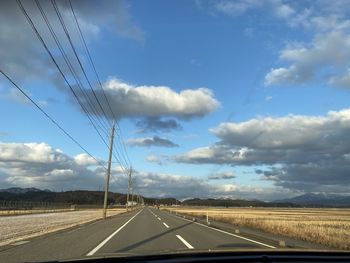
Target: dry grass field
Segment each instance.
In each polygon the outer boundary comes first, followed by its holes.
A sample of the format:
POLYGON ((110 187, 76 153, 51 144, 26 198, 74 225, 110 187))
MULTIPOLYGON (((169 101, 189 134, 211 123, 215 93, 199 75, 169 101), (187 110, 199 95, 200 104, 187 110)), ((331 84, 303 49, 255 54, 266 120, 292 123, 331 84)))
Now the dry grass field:
MULTIPOLYGON (((97 220, 102 218, 102 210, 100 209, 91 210, 87 210, 52 213, 45 213, 21 215, 7 216, 0 217, 0 246, 6 245, 15 242, 57 231, 69 228, 78 225, 97 220)), ((107 216, 114 216, 125 212, 125 209, 108 209, 107 216)))
POLYGON ((29 209, 27 210, 0 210, 0 217, 3 216, 7 216, 22 215, 33 214, 48 213, 63 212, 74 211, 70 209, 29 209))
POLYGON ((330 209, 296 208, 205 208, 199 208, 193 207, 189 208, 179 207, 177 208, 166 208, 169 210, 175 210, 179 213, 195 216, 206 216, 207 212, 210 220, 225 222, 240 226, 244 226, 259 229, 271 233, 284 235, 289 237, 321 244, 333 248, 350 250, 350 209, 330 209))

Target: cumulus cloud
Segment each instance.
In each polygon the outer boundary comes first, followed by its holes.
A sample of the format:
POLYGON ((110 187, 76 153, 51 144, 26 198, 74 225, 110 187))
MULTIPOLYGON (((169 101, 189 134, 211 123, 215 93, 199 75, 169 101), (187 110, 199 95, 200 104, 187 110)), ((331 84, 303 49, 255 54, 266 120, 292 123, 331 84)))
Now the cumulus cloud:
POLYGON ((221 172, 210 174, 208 177, 209 180, 225 180, 232 179, 236 177, 234 173, 235 172, 229 171, 225 171, 227 172, 221 172))
MULTIPOLYGON (((16 143, 0 142, 0 183, 2 188, 13 187, 35 187, 44 189, 65 190, 79 189, 96 190, 104 186, 105 178, 105 170, 100 167, 95 166, 92 160, 83 154, 79 154, 73 157, 45 143, 16 143)), ((252 198, 259 198, 269 200, 276 198, 277 189, 272 189, 266 188, 266 192, 261 188, 239 186, 232 184, 217 185, 209 184, 206 180, 195 178, 189 176, 163 173, 155 173, 140 171, 133 171, 134 183, 134 191, 145 196, 160 197, 170 196, 180 198, 185 198, 198 197, 205 198, 209 197, 252 198)), ((128 178, 120 166, 113 166, 111 171, 110 190, 118 192, 127 192, 128 178)))
MULTIPOLYGON (((316 36, 309 47, 301 44, 294 45, 290 45, 281 52, 280 59, 293 63, 290 66, 273 69, 265 76, 265 85, 289 85, 302 84, 315 79, 319 69, 327 70, 327 75, 331 74, 330 70, 345 67, 350 57, 350 36, 341 32, 331 32, 316 36)), ((337 84, 337 81, 333 81, 332 84, 337 84)), ((331 79, 335 77, 331 75, 331 79)))
POLYGON ((167 139, 156 136, 153 137, 141 138, 132 138, 127 140, 126 143, 131 146, 149 147, 153 146, 164 147, 176 147, 180 146, 171 141, 167 139))
POLYGON ((95 159, 89 155, 85 153, 82 153, 75 156, 74 159, 76 163, 83 166, 96 165, 98 164, 96 160, 97 160, 95 157, 95 159))
POLYGON ((158 117, 149 117, 137 121, 136 123, 136 127, 139 128, 138 133, 157 132, 169 132, 175 130, 182 130, 182 127, 180 123, 179 123, 174 119, 162 119, 158 117))
POLYGON ((347 138, 350 131, 350 108, 339 111, 330 111, 326 116, 314 116, 292 115, 284 117, 269 117, 253 119, 239 123, 223 123, 210 131, 220 139, 216 144, 192 150, 184 154, 175 156, 174 160, 178 162, 201 164, 255 165, 267 165, 273 167, 273 174, 264 178, 274 181, 276 185, 283 186, 297 190, 325 190, 341 191, 350 186, 350 177, 345 174, 350 164, 349 154, 350 150, 350 142, 347 138))
MULTIPOLYGON (((112 78, 104 84, 105 92, 109 99, 113 111, 118 118, 153 118, 170 117, 181 119, 191 119, 205 116, 220 106, 219 102, 215 99, 213 94, 210 90, 205 88, 191 89, 187 89, 177 92, 169 87, 163 86, 136 86, 126 83, 114 78, 112 78)), ((101 101, 105 101, 104 96, 101 90, 97 90, 96 93, 101 99, 101 101)), ((88 103, 86 100, 84 103, 88 103)), ((168 125, 169 123, 164 124, 168 125)))
MULTIPOLYGON (((135 171, 135 189, 146 196, 161 197, 175 197, 181 199, 196 198, 194 197, 203 198, 235 198, 254 199, 258 198, 262 200, 273 200, 282 196, 280 187, 270 188, 255 187, 243 186, 230 183, 217 185, 215 184, 211 184, 206 180, 196 178, 188 176, 164 173, 159 173, 143 172, 135 171)), ((125 177, 118 177, 115 185, 126 183, 125 177)), ((289 191, 285 191, 283 194, 290 196, 294 194, 289 191)))
POLYGON ((83 154, 71 157, 60 150, 56 149, 45 143, 10 143, 0 142, 0 172, 1 176, 0 180, 2 185, 26 187, 30 186, 42 188, 70 189, 75 188, 96 188, 96 186, 103 184, 103 174, 100 168, 93 167, 93 169, 88 169, 87 166, 93 165, 92 161, 83 154))

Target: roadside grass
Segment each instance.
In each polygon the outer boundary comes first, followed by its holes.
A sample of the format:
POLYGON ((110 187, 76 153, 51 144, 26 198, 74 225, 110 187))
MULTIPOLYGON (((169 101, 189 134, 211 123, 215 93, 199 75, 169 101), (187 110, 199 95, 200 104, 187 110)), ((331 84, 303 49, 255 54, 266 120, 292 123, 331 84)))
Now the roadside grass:
POLYGON ((225 222, 235 225, 259 229, 269 233, 278 234, 302 240, 320 244, 328 247, 346 250, 350 250, 350 209, 292 208, 288 209, 272 208, 225 208, 221 209, 209 208, 182 208, 166 208, 170 210, 183 214, 187 214, 193 216, 204 217, 208 214, 210 220, 225 222))

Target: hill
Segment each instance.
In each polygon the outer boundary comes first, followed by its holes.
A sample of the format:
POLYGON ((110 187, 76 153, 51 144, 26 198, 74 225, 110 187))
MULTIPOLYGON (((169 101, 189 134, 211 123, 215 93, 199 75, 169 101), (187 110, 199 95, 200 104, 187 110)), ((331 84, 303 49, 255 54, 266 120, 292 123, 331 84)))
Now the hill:
MULTIPOLYGON (((62 203, 66 203, 84 205, 94 205, 103 204, 104 196, 104 191, 95 191, 79 190, 60 192, 55 192, 47 190, 42 190, 35 188, 9 188, 7 189, 0 189, 0 201, 22 201, 41 202, 62 203)), ((108 197, 108 204, 117 204, 126 205, 127 195, 123 193, 117 193, 109 192, 108 197)), ((176 203, 176 199, 174 198, 151 198, 143 197, 146 204, 154 205, 158 204, 171 205, 176 203)), ((179 200, 178 203, 182 203, 179 200)))
POLYGON ((303 206, 316 206, 337 207, 350 207, 350 196, 348 195, 326 194, 322 194, 309 193, 288 199, 278 200, 274 202, 280 203, 284 203, 287 202, 300 205, 303 206))
POLYGON ((251 207, 249 206, 256 207, 295 207, 299 205, 297 205, 285 202, 286 203, 277 203, 265 202, 257 200, 253 200, 229 199, 203 199, 196 198, 192 199, 184 200, 182 204, 184 205, 193 206, 201 206, 234 207, 251 207))

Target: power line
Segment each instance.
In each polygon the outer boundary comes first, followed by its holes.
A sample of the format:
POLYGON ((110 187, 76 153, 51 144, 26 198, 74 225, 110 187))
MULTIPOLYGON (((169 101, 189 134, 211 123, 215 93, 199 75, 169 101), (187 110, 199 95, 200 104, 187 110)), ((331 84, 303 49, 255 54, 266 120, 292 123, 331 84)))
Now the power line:
MULTIPOLYGON (((96 123, 104 133, 108 136, 108 130, 109 128, 107 123, 107 129, 98 117, 97 112, 97 109, 96 109, 94 104, 91 99, 86 92, 76 72, 60 42, 47 17, 44 10, 43 9, 38 0, 35 0, 35 2, 52 36, 55 42, 61 53, 63 58, 67 65, 71 73, 78 85, 77 85, 79 89, 83 95, 86 99, 87 104, 90 106, 92 112, 96 111, 95 115, 97 116, 95 118, 99 121, 100 125, 96 123)), ((83 105, 79 103, 80 104, 82 108, 84 106, 83 105)))
POLYGON ((86 79, 93 94, 95 99, 97 102, 100 108, 102 113, 107 121, 108 121, 108 119, 107 115, 102 106, 95 92, 87 75, 76 51, 76 49, 73 43, 68 30, 66 26, 60 11, 59 10, 58 5, 57 5, 55 0, 51 0, 51 2, 53 6, 61 24, 63 28, 67 38, 73 50, 75 56, 86 79))
POLYGON ((0 68, 0 73, 2 73, 7 79, 9 81, 29 100, 32 103, 52 122, 54 124, 69 138, 80 148, 91 157, 106 170, 106 169, 102 163, 91 154, 75 139, 61 126, 43 109, 22 89, 1 69, 0 68))
POLYGON ((86 53, 88 57, 94 71, 100 87, 103 93, 105 99, 108 105, 110 111, 113 117, 116 122, 117 130, 118 140, 121 145, 122 150, 121 151, 124 161, 128 164, 127 166, 131 165, 130 159, 127 153, 125 145, 123 138, 122 140, 121 130, 113 110, 109 101, 108 97, 107 97, 100 79, 99 75, 97 71, 91 55, 88 48, 83 34, 81 29, 71 1, 72 0, 68 0, 71 10, 81 38, 86 51, 86 53), (127 161, 125 160, 125 155, 126 157, 127 161), (124 151, 125 153, 122 152, 124 151))
POLYGON ((112 108, 109 101, 108 97, 107 97, 97 71, 94 63, 86 43, 84 36, 82 32, 76 15, 73 6, 71 2, 71 0, 68 0, 70 7, 80 35, 84 46, 88 57, 94 71, 99 84, 104 96, 107 103, 110 111, 112 115, 116 121, 117 129, 118 140, 120 144, 122 149, 125 153, 127 161, 125 159, 124 153, 122 153, 124 160, 127 164, 131 165, 130 159, 127 153, 126 148, 123 141, 121 137, 121 130, 119 125, 116 119, 116 117, 112 108), (122 141, 123 143, 121 143, 121 139, 122 141))
POLYGON ((20 0, 16 0, 17 3, 25 17, 34 31, 36 35, 42 44, 49 55, 51 59, 56 66, 63 78, 66 83, 69 87, 75 98, 78 102, 87 116, 96 131, 100 137, 107 147, 108 147, 108 145, 96 127, 94 123, 86 110, 80 101, 77 95, 72 87, 68 81, 65 75, 53 56, 51 52, 47 46, 45 42, 41 36, 33 22, 26 11, 22 4, 20 0))
MULTIPOLYGON (((79 32, 85 48, 87 54, 90 62, 92 66, 99 84, 109 108, 109 109, 115 121, 116 119, 116 117, 112 109, 109 101, 107 96, 106 95, 98 73, 95 66, 88 48, 83 34, 82 33, 78 20, 74 11, 73 4, 72 6, 71 0, 68 0, 70 5, 71 10, 75 21, 79 32)), ((118 127, 118 124, 117 125, 118 127)))
POLYGON ((122 146, 123 150, 124 150, 127 161, 130 164, 128 165, 132 165, 132 164, 130 160, 129 156, 126 149, 125 142, 123 139, 120 127, 118 123, 117 124, 118 129, 116 130, 120 133, 117 133, 118 137, 118 139, 120 143, 122 146))

